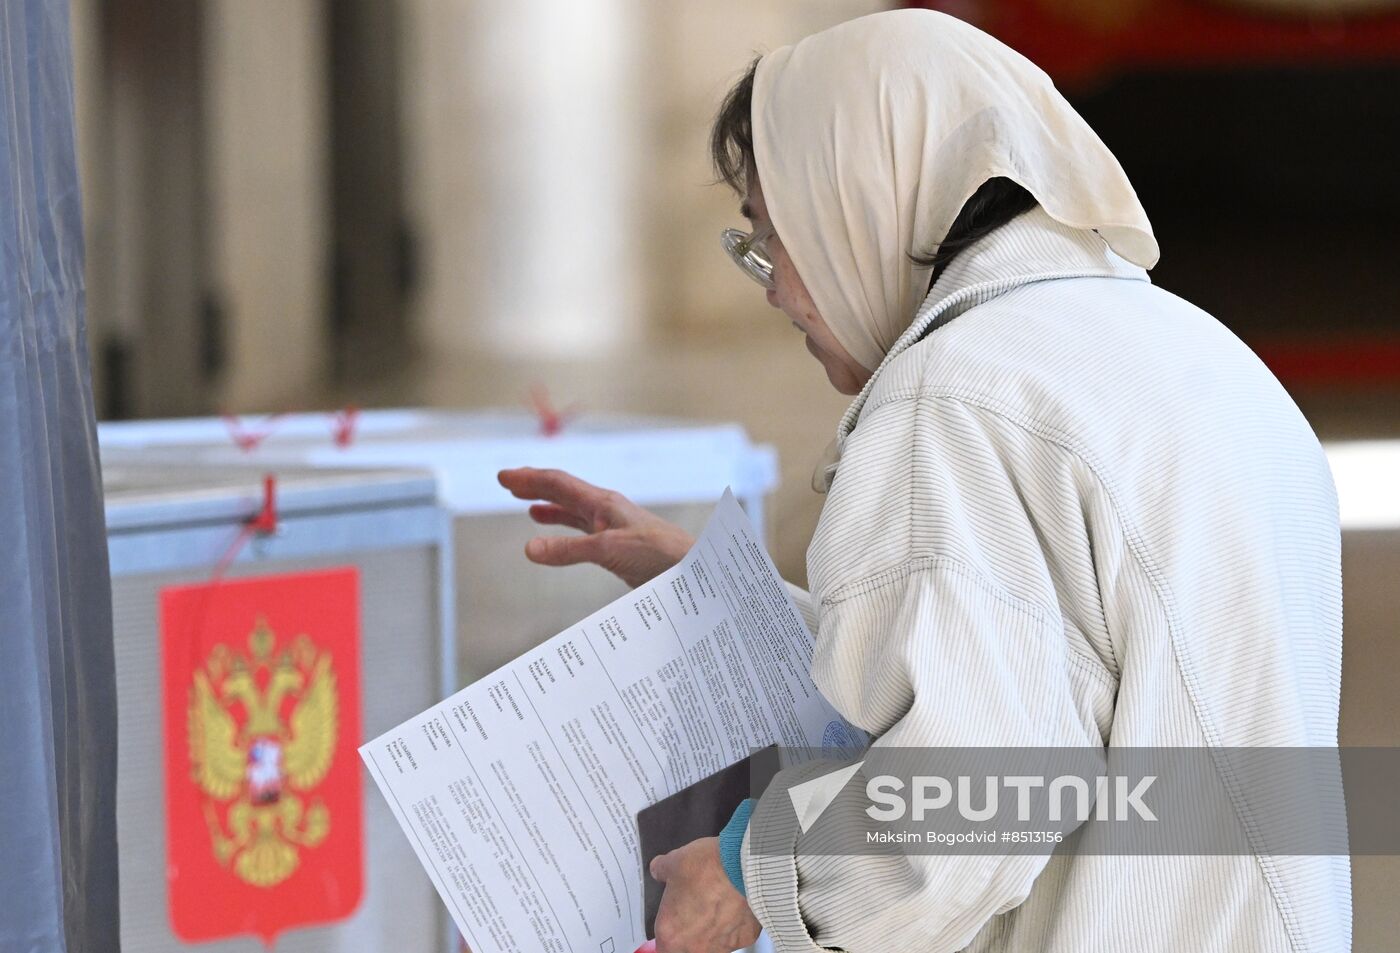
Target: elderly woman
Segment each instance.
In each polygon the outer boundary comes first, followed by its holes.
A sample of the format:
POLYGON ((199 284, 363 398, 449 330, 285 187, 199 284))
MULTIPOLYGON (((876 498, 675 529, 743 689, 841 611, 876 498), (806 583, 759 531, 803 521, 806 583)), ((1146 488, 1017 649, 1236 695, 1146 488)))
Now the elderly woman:
MULTIPOLYGON (((838 391, 855 396, 817 479, 829 491, 807 556, 811 593, 797 593, 817 637, 812 676, 829 701, 880 748, 1335 746, 1341 650, 1338 510, 1327 464, 1310 427, 1265 366, 1213 317, 1149 283, 1159 251, 1146 216, 1116 159, 1034 65, 973 27, 930 11, 897 11, 854 20, 761 57, 727 98, 713 132, 718 173, 741 193, 751 233, 726 233, 725 245, 793 324, 838 391)), ((742 808, 725 832, 655 859, 651 873, 668 884, 658 922, 658 950, 715 953, 752 942, 762 924, 780 951, 1296 951, 1349 950, 1350 888, 1347 858, 1311 856, 850 856, 753 850, 742 808)), ((540 523, 572 525, 584 535, 531 539, 525 554, 539 564, 598 563, 635 586, 675 563, 691 543, 685 532, 615 495, 554 471, 514 470, 500 476, 540 523)))

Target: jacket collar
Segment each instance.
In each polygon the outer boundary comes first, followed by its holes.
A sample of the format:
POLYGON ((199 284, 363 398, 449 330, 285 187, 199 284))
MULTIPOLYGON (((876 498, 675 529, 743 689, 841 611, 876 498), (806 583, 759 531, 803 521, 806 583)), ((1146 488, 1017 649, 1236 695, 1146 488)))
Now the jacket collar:
POLYGON ((837 436, 842 441, 853 428, 868 396, 885 367, 915 343, 944 324, 973 307, 1017 287, 1046 280, 1089 276, 1149 280, 1145 270, 1117 256, 1097 233, 1064 225, 1037 206, 962 251, 945 269, 914 316, 911 326, 900 336, 843 417, 837 436))
POLYGON ((842 417, 836 436, 813 480, 819 491, 830 485, 846 439, 855 427, 868 398, 885 368, 906 350, 960 314, 1017 287, 1041 281, 1078 277, 1108 277, 1148 281, 1147 271, 1120 258, 1096 232, 1064 225, 1037 206, 963 250, 947 267, 917 311, 909 328, 900 336, 842 417))

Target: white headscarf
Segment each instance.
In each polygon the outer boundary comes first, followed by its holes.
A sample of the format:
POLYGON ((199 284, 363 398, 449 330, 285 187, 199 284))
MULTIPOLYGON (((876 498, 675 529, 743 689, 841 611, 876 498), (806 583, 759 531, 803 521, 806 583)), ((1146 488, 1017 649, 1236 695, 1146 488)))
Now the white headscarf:
POLYGON ((827 325, 853 358, 872 371, 911 321, 926 291, 930 270, 912 263, 909 254, 928 254, 942 241, 966 200, 988 179, 1002 175, 1024 186, 1053 218, 1071 227, 1096 230, 1121 257, 1149 269, 1156 263, 1159 249, 1144 211, 1118 161, 1037 66, 994 38, 955 18, 928 10, 897 10, 851 20, 762 57, 757 68, 751 105, 755 159, 770 219, 827 325))

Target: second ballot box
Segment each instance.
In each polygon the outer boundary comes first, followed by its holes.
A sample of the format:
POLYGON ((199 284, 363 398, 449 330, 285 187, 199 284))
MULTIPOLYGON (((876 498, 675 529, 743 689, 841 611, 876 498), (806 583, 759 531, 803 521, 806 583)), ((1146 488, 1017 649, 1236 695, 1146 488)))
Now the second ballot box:
POLYGON ((98 437, 104 450, 141 451, 149 456, 234 465, 290 464, 329 469, 370 466, 420 466, 436 475, 440 505, 451 513, 456 601, 456 677, 445 693, 488 673, 627 591, 625 585, 594 565, 552 568, 530 564, 523 555, 523 545, 533 534, 574 531, 533 525, 525 507, 497 484, 498 470, 518 466, 557 468, 618 492, 696 533, 727 486, 731 488, 758 530, 764 532, 765 499, 777 482, 776 454, 771 447, 754 444, 738 425, 631 416, 580 415, 556 431, 547 431, 536 416, 524 411, 402 409, 333 414, 307 413, 236 421, 214 417, 101 424, 98 437))

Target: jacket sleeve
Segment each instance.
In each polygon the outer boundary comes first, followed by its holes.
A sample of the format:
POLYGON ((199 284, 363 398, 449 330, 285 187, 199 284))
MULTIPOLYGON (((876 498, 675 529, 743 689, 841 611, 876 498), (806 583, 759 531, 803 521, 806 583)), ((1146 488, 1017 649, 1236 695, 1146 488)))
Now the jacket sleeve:
MULTIPOLYGON (((914 445, 942 484, 916 501, 940 528, 931 546, 917 547, 823 595, 815 668, 824 670, 817 683, 848 717, 859 707, 877 748, 1102 748, 1115 686, 1101 666, 1072 645, 1053 595, 1029 600, 1021 593, 1034 588, 991 578, 983 567, 1007 563, 991 550, 1008 545, 1025 557, 1017 564, 1035 566, 1039 552, 1011 479, 965 478, 945 447, 957 446, 961 461, 997 451, 977 420, 963 418, 960 433, 948 433, 945 414, 941 433, 913 435, 863 419, 869 438, 914 445), (970 529, 977 524, 996 528, 988 534, 970 529)), ((960 951, 995 916, 1019 905, 1049 860, 1048 854, 967 855, 899 853, 835 854, 812 849, 781 789, 799 781, 800 767, 781 774, 752 816, 740 857, 750 905, 781 952, 841 949, 850 953, 960 951)), ((861 526, 875 526, 881 512, 908 512, 908 473, 896 472, 888 483, 851 470, 837 477, 880 497, 861 526)), ((822 815, 822 824, 860 832, 877 826, 867 817, 864 778, 858 774, 822 815)), ((898 538, 891 530, 879 529, 879 540, 898 538)))

